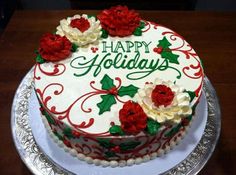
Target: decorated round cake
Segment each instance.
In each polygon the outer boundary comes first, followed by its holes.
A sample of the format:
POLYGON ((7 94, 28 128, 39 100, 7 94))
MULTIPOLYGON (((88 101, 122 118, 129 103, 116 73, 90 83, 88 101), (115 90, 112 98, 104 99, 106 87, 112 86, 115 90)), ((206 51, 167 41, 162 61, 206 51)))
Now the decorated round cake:
POLYGON ((102 11, 96 16, 83 14, 62 19, 56 29, 56 33, 45 33, 40 40, 34 70, 34 76, 35 90, 41 107, 42 119, 55 141, 80 159, 98 165, 115 167, 136 164, 152 159, 165 153, 180 141, 191 123, 195 109, 201 95, 204 75, 200 59, 190 45, 178 34, 170 29, 159 24, 142 19, 138 13, 133 10, 129 10, 126 6, 116 6, 102 11))

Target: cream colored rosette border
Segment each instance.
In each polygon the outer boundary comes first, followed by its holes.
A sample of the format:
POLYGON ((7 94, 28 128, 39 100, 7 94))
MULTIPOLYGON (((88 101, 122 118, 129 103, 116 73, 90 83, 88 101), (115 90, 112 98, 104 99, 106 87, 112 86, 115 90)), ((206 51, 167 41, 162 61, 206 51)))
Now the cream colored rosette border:
POLYGON ((143 109, 145 113, 146 113, 148 117, 160 123, 168 122, 179 123, 180 123, 182 118, 186 117, 192 114, 192 110, 190 104, 190 97, 188 93, 187 92, 186 93, 184 88, 177 85, 170 81, 164 81, 160 79, 155 79, 154 83, 146 84, 145 85, 143 89, 139 89, 136 95, 135 94, 135 99, 143 109), (153 102, 151 96, 152 92, 156 85, 164 85, 170 88, 174 93, 174 98, 170 105, 164 107, 164 105, 157 107, 153 102))
POLYGON ((96 18, 92 16, 91 17, 87 17, 89 16, 85 14, 81 15, 74 15, 73 17, 69 17, 60 21, 60 25, 57 28, 56 34, 60 35, 61 36, 65 36, 73 43, 79 46, 84 46, 88 44, 96 42, 100 37, 102 33, 101 30, 100 20, 96 20, 96 18), (81 32, 79 29, 71 27, 70 24, 73 19, 81 18, 82 17, 88 20, 90 26, 87 31, 81 32))

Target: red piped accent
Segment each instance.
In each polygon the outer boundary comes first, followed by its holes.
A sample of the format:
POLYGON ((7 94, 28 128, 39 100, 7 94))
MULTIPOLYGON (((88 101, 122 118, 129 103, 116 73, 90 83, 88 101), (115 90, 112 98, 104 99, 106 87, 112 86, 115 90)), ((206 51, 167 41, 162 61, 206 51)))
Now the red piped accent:
POLYGON ((115 145, 117 146, 111 148, 111 152, 112 151, 116 153, 120 153, 121 150, 119 145, 115 145))
POLYGON ((79 138, 81 134, 78 132, 74 130, 72 131, 72 135, 76 137, 77 138, 79 138))
POLYGON ((161 47, 156 47, 152 50, 155 52, 159 54, 161 54, 163 50, 163 48, 161 47))
POLYGON ((74 28, 76 28, 82 32, 82 33, 89 29, 90 25, 89 21, 86 19, 82 17, 80 18, 78 18, 71 20, 70 26, 74 28))
POLYGON ((98 52, 98 48, 94 47, 91 47, 92 52, 95 53, 96 53, 97 50, 98 52))
POLYGON ((68 140, 64 139, 63 142, 66 146, 72 148, 71 144, 68 140))
POLYGON ((112 88, 108 90, 110 94, 115 95, 117 95, 118 92, 116 87, 112 87, 112 88))
POLYGON ((60 64, 54 64, 54 66, 53 71, 49 72, 43 70, 41 66, 41 64, 37 63, 36 62, 34 69, 34 79, 39 80, 42 78, 40 76, 36 76, 36 69, 39 68, 39 71, 44 74, 48 76, 57 76, 61 75, 65 72, 66 68, 64 64, 58 63, 60 64), (62 67, 60 70, 59 67, 62 67))
POLYGON ((112 121, 111 123, 110 121, 110 125, 113 126, 116 124, 112 121))

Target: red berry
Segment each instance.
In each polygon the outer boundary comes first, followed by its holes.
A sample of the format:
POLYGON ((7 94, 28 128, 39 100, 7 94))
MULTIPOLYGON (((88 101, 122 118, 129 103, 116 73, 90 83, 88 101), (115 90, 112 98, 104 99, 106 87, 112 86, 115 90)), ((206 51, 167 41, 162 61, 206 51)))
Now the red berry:
POLYGON ((163 49, 162 47, 158 47, 157 49, 157 53, 161 54, 160 53, 164 50, 163 49))
POLYGON ((185 118, 183 119, 182 120, 182 125, 184 126, 188 126, 189 124, 189 120, 185 118))
POLYGON ((121 151, 120 148, 119 144, 118 146, 117 144, 116 146, 111 148, 111 151, 118 153, 121 151))
POLYGON ((81 137, 80 136, 80 133, 74 130, 73 129, 72 134, 73 136, 77 138, 81 137))
POLYGON ((111 87, 113 88, 109 89, 109 93, 113 95, 117 95, 118 92, 116 87, 111 87))
POLYGON ((69 141, 67 140, 63 140, 63 142, 66 146, 71 148, 72 147, 69 141))
POLYGON ((152 50, 155 52, 159 51, 158 50, 158 48, 156 47, 152 50))

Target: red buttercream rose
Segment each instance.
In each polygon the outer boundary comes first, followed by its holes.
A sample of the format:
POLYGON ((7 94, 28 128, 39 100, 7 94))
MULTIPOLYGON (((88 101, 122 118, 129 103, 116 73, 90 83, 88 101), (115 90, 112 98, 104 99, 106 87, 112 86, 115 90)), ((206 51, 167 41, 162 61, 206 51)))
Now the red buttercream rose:
POLYGON ((137 14, 134 10, 130 10, 126 7, 128 6, 116 6, 107 10, 103 10, 97 17, 99 19, 103 29, 107 31, 111 36, 118 36, 122 37, 131 35, 140 24, 140 21, 141 19, 138 13, 137 14))
POLYGON ((119 118, 121 123, 121 127, 124 132, 131 134, 136 134, 145 129, 146 127, 147 120, 147 116, 139 104, 131 101, 127 101, 123 106, 123 107, 119 112, 119 118))
POLYGON ((152 100, 157 107, 161 106, 162 105, 166 106, 170 105, 173 100, 174 96, 174 92, 172 92, 172 90, 168 87, 164 85, 156 85, 153 91, 152 92, 151 96, 152 100))
POLYGON ((76 28, 82 32, 82 33, 89 29, 90 25, 89 21, 86 19, 82 17, 80 18, 78 18, 71 20, 70 26, 74 28, 76 28))
POLYGON ((48 34, 44 34, 40 40, 39 50, 39 54, 43 57, 42 58, 48 61, 59 61, 64 59, 68 57, 71 53, 71 49, 72 45, 70 41, 64 36, 63 37, 59 35, 55 34, 47 33, 48 34))

